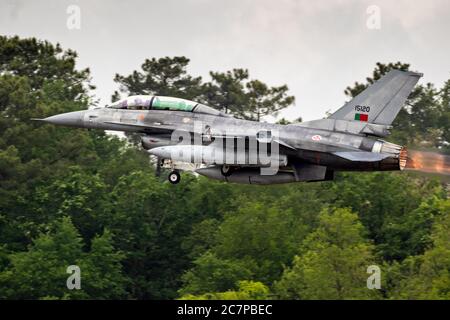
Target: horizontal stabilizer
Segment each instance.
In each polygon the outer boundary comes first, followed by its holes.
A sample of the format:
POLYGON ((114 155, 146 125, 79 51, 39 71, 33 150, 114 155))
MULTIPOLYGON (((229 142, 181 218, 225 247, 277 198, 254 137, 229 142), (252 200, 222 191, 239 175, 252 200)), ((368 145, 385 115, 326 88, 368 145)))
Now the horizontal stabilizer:
POLYGON ((351 151, 347 152, 334 152, 333 154, 340 157, 351 161, 360 162, 377 162, 389 157, 391 155, 381 153, 377 153, 361 151, 351 151))

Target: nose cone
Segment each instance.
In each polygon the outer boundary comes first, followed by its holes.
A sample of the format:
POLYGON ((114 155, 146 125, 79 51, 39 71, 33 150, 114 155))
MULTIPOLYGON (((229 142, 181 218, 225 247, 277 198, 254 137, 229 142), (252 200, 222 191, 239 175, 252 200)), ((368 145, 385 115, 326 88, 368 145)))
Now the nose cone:
POLYGON ((58 125, 64 126, 79 127, 83 127, 83 119, 85 111, 74 111, 76 112, 72 112, 60 114, 48 117, 44 119, 42 119, 42 121, 53 124, 58 125))

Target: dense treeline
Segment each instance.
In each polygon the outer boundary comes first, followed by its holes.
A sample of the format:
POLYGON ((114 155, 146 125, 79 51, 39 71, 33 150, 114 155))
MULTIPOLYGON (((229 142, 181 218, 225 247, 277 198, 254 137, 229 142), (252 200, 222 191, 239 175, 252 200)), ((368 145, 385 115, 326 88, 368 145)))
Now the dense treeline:
MULTIPOLYGON (((333 182, 268 186, 251 186, 226 184, 185 173, 181 183, 175 186, 156 176, 148 155, 135 144, 136 138, 131 136, 126 140, 100 132, 43 125, 29 120, 68 111, 86 109, 92 104, 94 91, 88 70, 76 69, 76 53, 42 40, 0 37, 0 299, 165 299, 169 298, 236 299, 404 299, 450 298, 450 202, 445 184, 435 178, 409 173, 339 173, 333 182), (381 290, 370 290, 366 288, 367 268, 377 264, 381 270, 381 290), (69 290, 66 286, 69 265, 78 265, 81 271, 81 290, 69 290)), ((272 87, 258 80, 251 79, 247 70, 237 69, 227 72, 211 72, 209 81, 186 74, 189 59, 182 57, 145 60, 141 69, 129 75, 115 75, 119 88, 114 96, 141 93, 177 96, 204 102, 244 118, 257 120, 293 104, 286 85, 272 87)), ((408 105, 397 118, 391 141, 448 153, 450 109, 450 80, 441 89, 429 84, 419 85, 408 100, 408 105)), ((409 69, 407 63, 376 64, 374 72, 366 81, 370 84, 391 68, 409 69)), ((360 92, 368 84, 356 83, 345 91, 350 97, 360 92)))

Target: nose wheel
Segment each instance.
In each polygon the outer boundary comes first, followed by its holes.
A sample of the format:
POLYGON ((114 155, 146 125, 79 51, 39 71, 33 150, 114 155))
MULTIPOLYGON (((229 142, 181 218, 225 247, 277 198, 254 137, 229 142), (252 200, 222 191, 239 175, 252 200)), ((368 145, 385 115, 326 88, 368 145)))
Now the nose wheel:
POLYGON ((173 171, 169 174, 168 179, 171 184, 177 184, 179 183, 181 178, 180 174, 176 171, 173 171))
POLYGON ((222 175, 226 177, 230 176, 232 174, 233 170, 233 168, 227 165, 223 165, 220 169, 222 175))

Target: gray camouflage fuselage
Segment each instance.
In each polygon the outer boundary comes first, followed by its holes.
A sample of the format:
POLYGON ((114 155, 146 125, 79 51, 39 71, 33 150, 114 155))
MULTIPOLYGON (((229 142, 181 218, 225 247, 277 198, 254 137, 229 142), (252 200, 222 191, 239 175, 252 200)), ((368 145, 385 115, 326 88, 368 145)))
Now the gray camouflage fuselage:
MULTIPOLYGON (((57 115, 42 120, 50 123, 82 128, 135 132, 142 134, 142 145, 151 153, 161 157, 168 156, 168 150, 175 151, 179 142, 173 136, 177 132, 192 134, 190 143, 206 146, 213 144, 204 136, 224 140, 226 146, 232 140, 236 145, 238 139, 247 140, 256 139, 257 144, 276 144, 279 154, 288 159, 274 176, 261 176, 257 170, 258 166, 223 162, 208 163, 208 167, 196 171, 208 177, 232 182, 266 184, 302 181, 320 181, 333 179, 333 172, 350 170, 367 171, 401 170, 406 162, 406 149, 381 139, 389 134, 390 125, 420 76, 420 74, 392 71, 328 118, 298 124, 280 125, 237 119, 216 111, 211 115, 203 105, 196 113, 197 103, 190 111, 164 110, 152 110, 153 97, 145 104, 147 109, 135 110, 120 108, 99 108, 57 115), (230 174, 225 174, 219 165, 224 165, 235 168, 230 174), (359 100, 359 104, 352 104, 353 100, 359 100), (265 140, 258 137, 270 137, 265 140)), ((248 142, 243 143, 246 153, 254 152, 248 142)), ((241 152, 236 147, 235 152, 241 152)))

